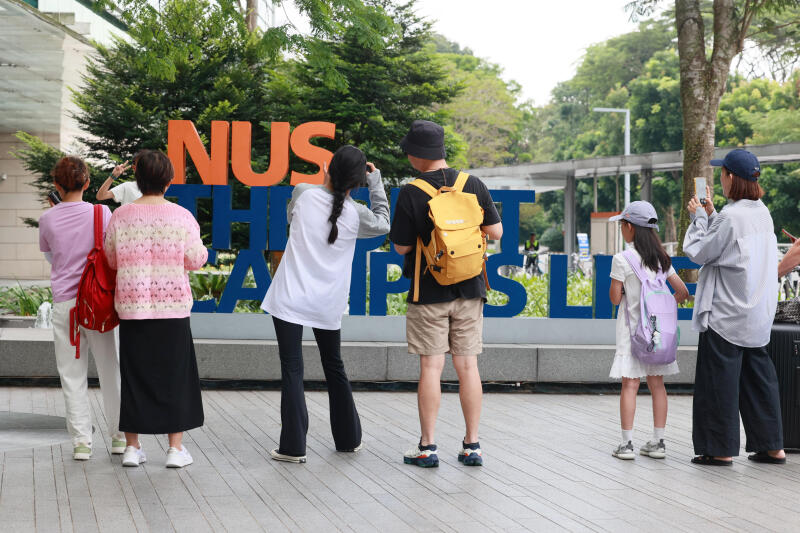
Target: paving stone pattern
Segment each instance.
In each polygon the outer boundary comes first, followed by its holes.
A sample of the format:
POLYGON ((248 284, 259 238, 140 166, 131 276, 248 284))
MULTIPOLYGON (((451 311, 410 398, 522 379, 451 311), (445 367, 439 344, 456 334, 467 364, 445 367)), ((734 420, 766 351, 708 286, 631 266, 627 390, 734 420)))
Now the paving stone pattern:
MULTIPOLYGON (((143 468, 122 468, 119 456, 110 456, 98 389, 90 390, 96 426, 94 456, 89 462, 73 462, 70 443, 0 453, 0 530, 17 532, 168 531, 311 531, 451 532, 490 531, 797 531, 800 526, 800 457, 791 455, 785 467, 750 464, 742 453, 731 469, 690 465, 691 396, 670 397, 666 461, 640 457, 627 463, 609 455, 619 438, 616 396, 567 395, 486 394, 481 433, 486 465, 482 468, 463 467, 454 456, 464 429, 457 394, 444 394, 438 429, 441 465, 438 469, 422 469, 402 464, 402 454, 418 437, 416 397, 413 393, 359 392, 355 397, 363 421, 365 449, 355 454, 338 454, 332 449, 326 393, 307 393, 310 422, 307 465, 276 463, 267 456, 279 436, 279 392, 270 391, 204 391, 206 425, 190 432, 185 441, 196 462, 182 471, 164 469, 166 438, 143 435, 142 442, 149 459, 143 468)), ((0 388, 0 410, 64 416, 61 391, 54 388, 0 388)), ((642 444, 652 430, 649 396, 640 396, 635 445, 642 444)))

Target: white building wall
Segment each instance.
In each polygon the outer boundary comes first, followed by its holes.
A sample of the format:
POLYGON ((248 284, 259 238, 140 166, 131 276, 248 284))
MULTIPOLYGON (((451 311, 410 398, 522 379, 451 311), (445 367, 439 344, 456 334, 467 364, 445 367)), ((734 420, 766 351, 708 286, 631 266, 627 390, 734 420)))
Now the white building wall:
MULTIPOLYGON (((49 280, 50 268, 38 246, 38 229, 29 227, 21 220, 26 217, 37 219, 48 206, 42 201, 32 183, 36 177, 24 169, 22 162, 10 153, 26 146, 15 138, 14 129, 21 129, 40 138, 45 142, 67 153, 74 153, 78 150, 77 138, 82 134, 71 114, 76 110, 68 87, 78 87, 86 65, 86 56, 94 51, 93 47, 63 31, 60 50, 47 50, 44 54, 61 53, 62 59, 59 71, 45 73, 50 79, 61 79, 61 88, 56 101, 40 104, 59 117, 56 127, 45 126, 41 123, 10 124, 0 116, 0 280, 25 279, 49 280)), ((32 53, 30 57, 31 63, 36 63, 36 53, 32 53)))
POLYGON ((83 36, 107 47, 113 43, 113 35, 126 36, 125 32, 99 16, 98 14, 74 0, 39 0, 38 4, 40 12, 47 13, 71 13, 75 15, 75 25, 88 24, 89 28, 89 32, 83 36))

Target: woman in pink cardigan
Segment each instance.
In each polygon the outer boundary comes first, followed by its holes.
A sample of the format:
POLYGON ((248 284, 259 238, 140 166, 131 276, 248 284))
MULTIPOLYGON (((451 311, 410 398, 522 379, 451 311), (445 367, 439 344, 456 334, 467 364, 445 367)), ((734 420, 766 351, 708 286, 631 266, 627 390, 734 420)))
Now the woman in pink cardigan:
POLYGON ((207 261, 207 250, 202 242, 197 222, 189 211, 164 199, 164 194, 174 175, 172 164, 163 152, 146 150, 138 154, 134 161, 136 182, 143 196, 134 202, 118 208, 113 214, 106 230, 105 249, 109 265, 118 271, 114 305, 120 317, 120 363, 121 385, 120 430, 125 432, 126 446, 122 462, 123 466, 136 466, 147 460, 138 438, 139 434, 168 434, 169 442, 166 467, 179 468, 193 463, 192 457, 182 444, 183 432, 203 425, 204 418, 198 371, 189 320, 193 299, 186 270, 198 270, 207 261))

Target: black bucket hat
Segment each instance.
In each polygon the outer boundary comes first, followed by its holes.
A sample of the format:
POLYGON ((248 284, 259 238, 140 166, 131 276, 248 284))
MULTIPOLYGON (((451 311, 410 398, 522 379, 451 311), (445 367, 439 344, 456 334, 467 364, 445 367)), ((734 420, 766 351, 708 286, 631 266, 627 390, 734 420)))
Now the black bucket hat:
POLYGON ((425 120, 414 120, 408 133, 400 142, 400 146, 404 153, 410 155, 423 159, 432 160, 438 160, 446 158, 444 143, 444 131, 443 127, 433 122, 425 120))

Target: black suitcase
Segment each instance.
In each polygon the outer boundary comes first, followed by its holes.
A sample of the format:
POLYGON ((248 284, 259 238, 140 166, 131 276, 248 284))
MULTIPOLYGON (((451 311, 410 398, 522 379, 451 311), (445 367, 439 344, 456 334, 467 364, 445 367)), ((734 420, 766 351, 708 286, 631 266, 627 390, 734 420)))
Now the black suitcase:
POLYGON ((772 328, 770 342, 767 348, 771 358, 776 368, 779 384, 784 438, 784 447, 789 451, 800 451, 800 324, 790 323, 775 323, 772 328))

